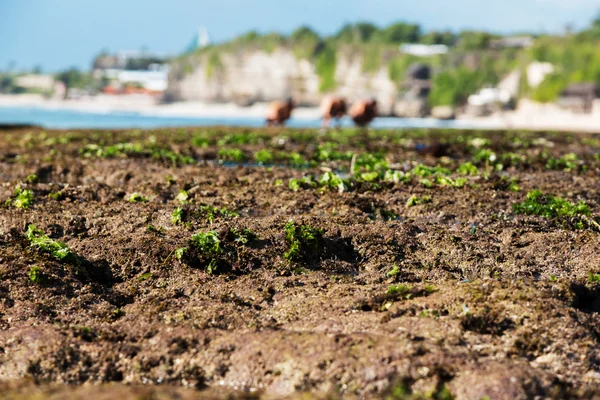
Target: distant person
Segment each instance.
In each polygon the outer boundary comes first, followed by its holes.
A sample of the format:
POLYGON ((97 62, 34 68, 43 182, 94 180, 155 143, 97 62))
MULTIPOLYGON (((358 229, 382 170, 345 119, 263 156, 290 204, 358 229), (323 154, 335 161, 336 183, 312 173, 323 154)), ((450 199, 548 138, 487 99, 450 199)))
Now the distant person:
POLYGON ((267 109, 266 126, 283 126, 288 119, 290 119, 292 112, 294 108, 294 104, 293 100, 290 96, 285 102, 272 102, 267 109))
POLYGON ((369 100, 362 100, 355 102, 350 110, 350 115, 356 126, 363 127, 367 126, 376 118, 377 114, 377 99, 371 99, 369 100))
POLYGON ((341 119, 346 115, 347 111, 347 104, 344 98, 340 97, 333 96, 331 97, 326 97, 323 101, 321 105, 322 117, 322 127, 325 128, 329 127, 332 119, 335 119, 338 126, 338 128, 341 124, 341 119))

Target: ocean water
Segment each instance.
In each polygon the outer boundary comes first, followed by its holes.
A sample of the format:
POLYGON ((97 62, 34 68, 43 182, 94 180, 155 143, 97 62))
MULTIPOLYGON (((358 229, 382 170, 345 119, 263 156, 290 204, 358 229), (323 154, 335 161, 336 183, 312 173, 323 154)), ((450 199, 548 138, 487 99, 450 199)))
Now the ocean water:
MULTIPOLYGON (((259 127, 264 125, 264 118, 200 117, 157 116, 147 114, 130 112, 114 112, 102 113, 32 107, 0 107, 0 124, 32 124, 41 126, 48 129, 110 129, 147 128, 209 126, 232 126, 259 127)), ((372 124, 373 128, 387 129, 392 128, 437 128, 488 129, 494 127, 475 124, 468 121, 446 121, 430 119, 379 118, 372 124)), ((306 128, 320 128, 320 119, 292 119, 286 125, 291 127, 306 128)), ((352 122, 349 118, 345 118, 342 123, 343 126, 352 126, 352 122)))

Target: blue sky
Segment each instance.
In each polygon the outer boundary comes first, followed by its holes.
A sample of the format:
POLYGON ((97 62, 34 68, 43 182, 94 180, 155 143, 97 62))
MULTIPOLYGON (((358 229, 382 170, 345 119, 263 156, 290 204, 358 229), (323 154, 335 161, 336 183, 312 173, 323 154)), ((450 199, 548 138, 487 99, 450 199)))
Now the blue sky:
POLYGON ((114 50, 136 50, 145 46, 150 50, 176 54, 185 48, 199 25, 205 26, 216 41, 223 41, 249 30, 289 32, 301 24, 307 24, 324 34, 331 34, 347 21, 367 20, 383 25, 399 20, 419 23, 426 29, 446 29, 481 28, 506 33, 518 31, 557 32, 569 22, 579 27, 586 26, 600 8, 599 0, 301 0, 40 0, 0 0, 0 70, 5 70, 11 61, 16 62, 17 68, 29 68, 40 64, 45 71, 54 71, 71 66, 88 68, 94 55, 102 49, 114 50))

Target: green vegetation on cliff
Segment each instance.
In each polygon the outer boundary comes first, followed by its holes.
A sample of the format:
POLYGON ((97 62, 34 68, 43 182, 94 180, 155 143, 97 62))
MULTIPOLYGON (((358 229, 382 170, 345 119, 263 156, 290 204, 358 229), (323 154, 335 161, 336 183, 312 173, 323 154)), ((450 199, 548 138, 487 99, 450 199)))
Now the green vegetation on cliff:
POLYGON ((296 57, 300 59, 310 59, 314 57, 322 45, 321 39, 318 33, 307 26, 302 26, 297 29, 291 34, 289 39, 293 50, 296 57))
POLYGON ((195 63, 205 63, 207 77, 212 77, 223 65, 220 54, 257 51, 274 52, 278 49, 291 50, 298 59, 306 59, 313 63, 320 80, 320 92, 334 91, 337 87, 336 70, 339 60, 345 58, 362 59, 362 71, 367 74, 377 73, 381 68, 386 68, 390 79, 400 87, 410 66, 415 63, 425 63, 433 69, 432 88, 429 100, 430 105, 463 105, 469 96, 482 88, 496 85, 511 72, 517 70, 521 72, 519 94, 541 102, 554 101, 569 84, 585 82, 600 84, 600 16, 586 30, 564 36, 529 36, 535 41, 531 48, 501 44, 503 36, 481 31, 436 31, 424 32, 419 25, 401 22, 382 27, 363 21, 344 25, 336 34, 325 38, 308 26, 302 26, 288 35, 273 33, 263 34, 253 31, 238 37, 229 42, 208 47, 183 56, 181 68, 184 73, 195 63), (451 47, 448 54, 425 57, 420 57, 400 53, 398 46, 404 43, 441 44, 451 47), (536 89, 528 88, 525 72, 532 61, 548 62, 554 65, 554 71, 536 89))
POLYGON ((209 80, 213 75, 214 75, 215 71, 223 67, 223 64, 219 53, 213 49, 207 54, 206 65, 206 75, 209 80))
POLYGON ((330 45, 325 45, 323 49, 318 54, 316 62, 316 70, 320 80, 320 86, 319 88, 321 92, 326 92, 335 89, 337 85, 335 77, 336 61, 336 53, 335 48, 330 45))
POLYGON ((555 66, 555 71, 535 90, 530 94, 533 99, 542 102, 548 102, 556 100, 561 91, 570 84, 589 82, 600 84, 600 18, 595 21, 590 29, 583 31, 578 34, 564 37, 547 36, 538 39, 530 51, 530 58, 537 61, 548 62, 555 66))

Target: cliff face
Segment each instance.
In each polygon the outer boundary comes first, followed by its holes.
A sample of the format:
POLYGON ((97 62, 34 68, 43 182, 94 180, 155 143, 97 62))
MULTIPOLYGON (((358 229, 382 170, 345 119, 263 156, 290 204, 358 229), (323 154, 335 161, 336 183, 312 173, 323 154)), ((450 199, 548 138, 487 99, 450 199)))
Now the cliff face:
POLYGON ((391 114, 397 93, 397 84, 390 80, 387 66, 381 66, 373 72, 364 72, 362 56, 346 56, 337 53, 334 74, 335 88, 326 92, 321 90, 322 78, 318 76, 316 63, 296 56, 292 50, 277 49, 272 52, 261 51, 231 52, 220 52, 218 57, 206 55, 191 55, 174 62, 171 69, 166 97, 170 101, 234 102, 242 105, 283 99, 291 95, 299 105, 318 106, 325 94, 334 93, 345 96, 350 102, 362 98, 375 97, 379 101, 381 114, 391 114))

